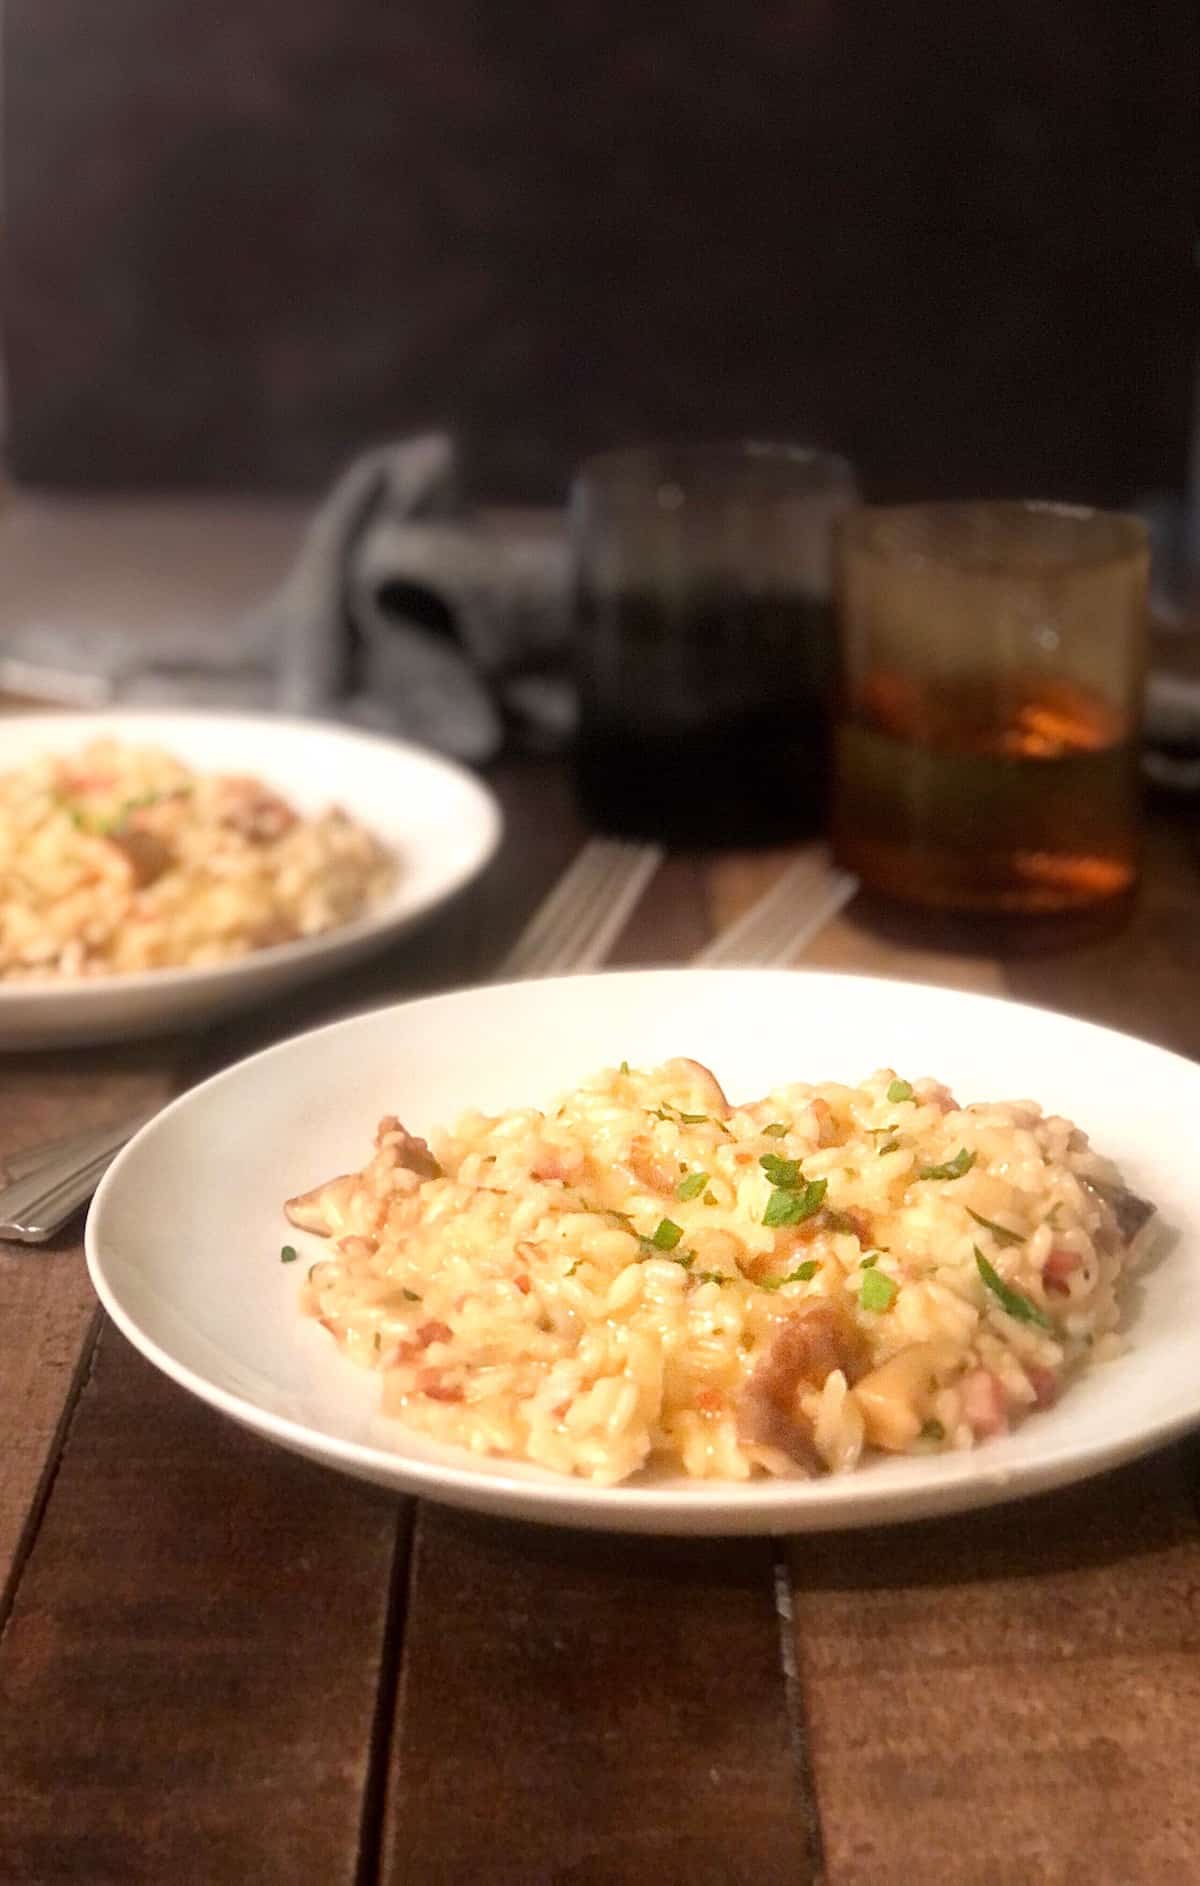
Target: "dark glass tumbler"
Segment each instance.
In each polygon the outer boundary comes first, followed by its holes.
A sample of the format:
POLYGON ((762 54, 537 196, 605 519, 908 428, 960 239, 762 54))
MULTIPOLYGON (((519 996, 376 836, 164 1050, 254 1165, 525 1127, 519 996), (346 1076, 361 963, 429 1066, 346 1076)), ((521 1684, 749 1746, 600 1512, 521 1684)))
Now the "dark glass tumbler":
POLYGON ((689 845, 772 843, 808 835, 823 827, 827 805, 835 657, 831 585, 833 526, 857 501, 853 472, 841 458, 800 447, 754 443, 717 446, 646 448, 605 454, 584 464, 573 485, 570 514, 574 576, 574 652, 580 699, 576 781, 585 812, 602 829, 689 845))

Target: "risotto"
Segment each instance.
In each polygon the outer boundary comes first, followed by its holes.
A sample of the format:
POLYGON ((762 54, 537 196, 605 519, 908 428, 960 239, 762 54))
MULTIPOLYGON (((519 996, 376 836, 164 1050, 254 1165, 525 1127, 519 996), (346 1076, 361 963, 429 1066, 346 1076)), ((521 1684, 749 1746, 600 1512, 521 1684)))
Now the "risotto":
POLYGON ((648 1072, 622 1066, 599 1074, 547 1112, 471 1113, 427 1143, 385 1117, 370 1164, 287 1203, 291 1223, 331 1238, 331 1254, 311 1267, 301 1300, 354 1362, 380 1373, 384 1411, 440 1440, 612 1484, 649 1465, 722 1478, 851 1470, 871 1454, 967 1449, 1053 1403, 1072 1371, 1116 1352, 1120 1277, 1147 1239, 1153 1208, 1129 1192, 1079 1128, 1028 1101, 960 1106, 942 1084, 882 1070, 859 1086, 789 1084, 748 1105, 731 1105, 708 1069, 683 1058, 648 1072))
POLYGON ((336 807, 306 818, 255 777, 197 774, 167 753, 100 740, 66 757, 49 755, 0 777, 0 979, 77 979, 159 968, 219 964, 264 947, 318 934, 353 920, 386 888, 394 875, 395 862, 373 835, 336 807))

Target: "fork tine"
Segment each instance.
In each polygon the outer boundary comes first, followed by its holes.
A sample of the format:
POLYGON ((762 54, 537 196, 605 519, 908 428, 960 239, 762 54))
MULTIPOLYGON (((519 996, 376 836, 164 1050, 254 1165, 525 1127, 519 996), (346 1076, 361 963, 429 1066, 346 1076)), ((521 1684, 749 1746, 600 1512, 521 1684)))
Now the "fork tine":
POLYGON ((519 977, 593 965, 601 960, 628 917, 661 860, 661 848, 608 840, 592 840, 584 847, 497 969, 498 976, 519 977))
POLYGON ((579 920, 543 967, 543 973, 591 968, 603 962, 662 860, 661 849, 651 846, 629 846, 604 879, 586 917, 579 920))
POLYGON ((597 868, 609 851, 611 841, 590 839, 584 845, 535 911, 500 964, 498 972, 509 973, 538 953, 564 907, 570 908, 573 901, 590 882, 597 868))
POLYGON ((764 966, 787 966, 810 944, 824 926, 853 898, 859 887, 857 879, 848 873, 831 873, 822 892, 813 898, 802 922, 781 923, 773 940, 762 944, 754 956, 743 960, 764 966))
POLYGON ((703 966, 786 964, 816 935, 820 928, 848 902, 858 887, 856 878, 833 867, 824 851, 799 858, 739 920, 700 952, 694 960, 703 966))
POLYGON ((707 944, 694 959, 698 963, 708 964, 745 962, 747 951, 754 952, 764 934, 770 936, 780 915, 792 912, 810 881, 821 883, 825 881, 826 867, 821 857, 808 853, 794 861, 767 890, 730 925, 707 944))
POLYGON ((606 907, 606 888, 618 864, 614 856, 606 851, 594 854, 574 878, 569 895, 561 901, 539 938, 523 949, 518 944, 515 967, 521 975, 545 974, 564 950, 569 952, 573 940, 585 941, 592 923, 601 920, 606 907))

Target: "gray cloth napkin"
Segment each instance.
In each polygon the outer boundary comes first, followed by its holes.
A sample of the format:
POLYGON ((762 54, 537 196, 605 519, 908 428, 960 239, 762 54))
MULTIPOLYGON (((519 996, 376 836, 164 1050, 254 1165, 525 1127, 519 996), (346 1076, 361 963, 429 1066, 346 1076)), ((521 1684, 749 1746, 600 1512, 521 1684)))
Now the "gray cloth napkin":
POLYGON ((197 624, 156 622, 152 630, 96 629, 73 621, 15 624, 0 637, 0 687, 82 706, 111 703, 285 710, 344 720, 401 735, 472 764, 488 761, 507 739, 541 749, 559 747, 574 730, 574 696, 566 670, 567 558, 564 519, 558 511, 469 512, 457 502, 455 451, 446 434, 431 434, 369 450, 350 465, 314 514, 292 567, 279 588, 240 620, 197 624))
POLYGON ((554 513, 465 514, 457 504, 455 456, 448 436, 435 434, 367 452, 350 466, 316 514, 287 580, 247 624, 251 640, 276 652, 279 705, 300 713, 333 713, 361 724, 399 733, 473 763, 492 758, 511 731, 527 743, 555 746, 570 736, 574 702, 565 669, 567 562, 563 523, 554 513))

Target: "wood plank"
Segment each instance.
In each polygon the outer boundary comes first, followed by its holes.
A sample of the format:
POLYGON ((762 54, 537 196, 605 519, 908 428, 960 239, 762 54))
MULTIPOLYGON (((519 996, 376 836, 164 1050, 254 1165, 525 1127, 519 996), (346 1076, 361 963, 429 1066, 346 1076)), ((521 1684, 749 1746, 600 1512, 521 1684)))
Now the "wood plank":
POLYGON ((274 1450, 178 1391, 107 1326, 73 1421, 50 1500, 0 1646, 0 1868, 6 1883, 74 1879, 101 1886, 184 1880, 352 1882, 356 1877, 361 1802, 368 1764, 397 1523, 397 1504, 388 1496, 274 1450))
POLYGON ((1200 1535, 1175 1455, 1168 1453, 1088 1486, 972 1516, 880 1531, 797 1539, 791 1544, 797 1648, 831 1886, 908 1886, 913 1879, 953 1880, 957 1886, 1033 1886, 1088 1881, 1147 1882, 1192 1879, 1200 1843, 1200 1776, 1192 1749, 1200 1707, 1200 1535))
POLYGON ((805 1800, 792 1753, 768 1543, 634 1540, 519 1527, 422 1505, 419 1509, 384 1841, 382 1879, 393 1886, 485 1879, 496 1886, 570 1880, 573 1886, 660 1886, 663 1881, 803 1886, 817 1877, 805 1800))
MULTIPOLYGON (((0 1242, 0 1594, 7 1593, 37 1494, 50 1469, 73 1383, 93 1327, 96 1304, 86 1275, 78 1220, 51 1243, 40 1248, 0 1242)), ((167 1098, 168 1081, 150 1053, 114 1049, 91 1054, 8 1057, 0 1074, 0 1160, 24 1146, 118 1117, 167 1098)), ((7 1600, 0 1596, 0 1617, 7 1600)))
POLYGON ((853 904, 827 925, 802 954, 803 966, 864 975, 889 977, 985 994, 1003 994, 1006 985, 1003 969, 995 959, 985 954, 972 954, 896 940, 869 926, 853 904))
POLYGON ((95 1326, 98 1308, 88 1280, 78 1233, 73 1230, 37 1253, 16 1245, 0 1244, 0 1625, 8 1605, 11 1581, 18 1572, 26 1534, 61 1439, 62 1427, 95 1326))
MULTIPOLYGON (((1003 973, 994 956, 982 951, 967 953, 937 946, 937 924, 919 926, 915 935, 901 935, 868 922, 858 898, 819 932, 794 960, 805 967, 904 979, 987 993, 1000 993, 1004 987, 1003 973)), ((770 850, 714 858, 703 871, 710 919, 714 932, 728 926, 776 881, 799 853, 770 850)))

